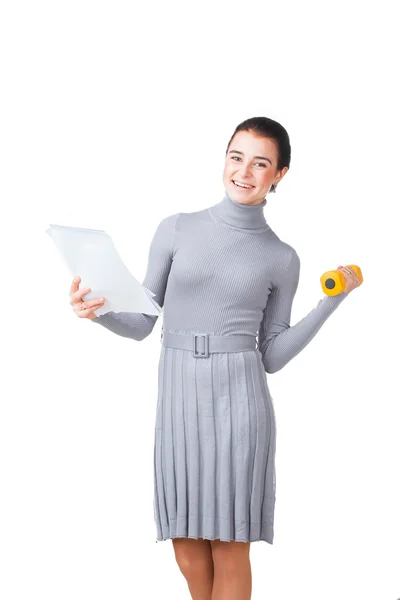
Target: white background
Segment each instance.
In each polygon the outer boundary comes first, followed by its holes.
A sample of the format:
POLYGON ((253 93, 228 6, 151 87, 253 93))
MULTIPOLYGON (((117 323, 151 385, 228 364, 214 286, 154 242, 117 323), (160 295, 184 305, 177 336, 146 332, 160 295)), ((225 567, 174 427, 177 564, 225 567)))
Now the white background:
POLYGON ((400 597, 399 550, 400 533, 398 339, 398 168, 399 160, 398 29, 394 14, 397 2, 200 2, 18 2, 2 4, 0 19, 1 83, 1 164, 2 378, 0 429, 0 503, 1 599, 84 600, 147 598, 190 598, 186 582, 176 563, 171 540, 157 543, 153 512, 153 442, 161 317, 150 336, 139 344, 75 316, 69 304, 70 275, 45 230, 51 222, 107 230, 128 267, 138 280, 144 279, 149 243, 160 220, 169 214, 201 210, 223 199, 222 175, 226 145, 238 122, 253 116, 267 116, 280 122, 290 134, 293 164, 275 194, 268 194, 265 215, 274 231, 297 250, 302 262, 299 288, 293 305, 292 325, 312 310, 323 295, 318 277, 325 271, 351 262, 361 266, 365 280, 334 312, 311 343, 281 371, 268 377, 277 418, 275 544, 252 543, 253 600, 300 598, 311 600, 395 600, 400 597))

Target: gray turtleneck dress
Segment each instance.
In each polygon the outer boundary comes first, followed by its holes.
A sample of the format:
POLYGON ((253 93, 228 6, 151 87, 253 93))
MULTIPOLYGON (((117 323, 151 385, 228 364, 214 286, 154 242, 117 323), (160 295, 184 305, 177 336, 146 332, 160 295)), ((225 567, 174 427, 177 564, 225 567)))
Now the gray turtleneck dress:
MULTIPOLYGON (((243 334, 258 337, 258 347, 248 351, 210 353, 209 357, 199 359, 188 350, 161 346, 158 370, 158 387, 154 447, 154 514, 158 541, 179 537, 242 542, 262 540, 272 544, 274 535, 276 422, 273 403, 268 387, 266 373, 274 373, 281 369, 309 343, 327 319, 348 295, 345 291, 336 296, 324 296, 310 313, 297 323, 290 325, 292 303, 298 286, 300 262, 296 251, 276 235, 266 222, 263 211, 266 201, 256 206, 240 204, 232 200, 226 193, 221 202, 200 211, 169 215, 159 223, 150 246, 147 269, 143 285, 156 294, 154 298, 163 309, 163 330, 178 333, 208 333, 223 336, 243 334)), ((109 312, 90 322, 103 326, 118 335, 140 341, 150 334, 158 317, 146 314, 109 312)))

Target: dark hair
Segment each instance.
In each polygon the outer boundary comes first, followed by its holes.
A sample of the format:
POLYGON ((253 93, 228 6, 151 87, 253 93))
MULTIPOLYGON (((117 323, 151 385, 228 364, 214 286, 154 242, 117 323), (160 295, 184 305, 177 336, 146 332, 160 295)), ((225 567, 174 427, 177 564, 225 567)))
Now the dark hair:
MULTIPOLYGON (((250 131, 257 135, 271 139, 276 143, 278 150, 278 159, 277 170, 281 170, 285 167, 290 167, 291 153, 291 149, 289 136, 285 128, 278 122, 266 117, 254 117, 245 120, 237 126, 228 143, 226 153, 227 154, 230 144, 236 133, 240 131, 250 131)), ((271 186, 271 191, 276 192, 276 185, 271 186)))

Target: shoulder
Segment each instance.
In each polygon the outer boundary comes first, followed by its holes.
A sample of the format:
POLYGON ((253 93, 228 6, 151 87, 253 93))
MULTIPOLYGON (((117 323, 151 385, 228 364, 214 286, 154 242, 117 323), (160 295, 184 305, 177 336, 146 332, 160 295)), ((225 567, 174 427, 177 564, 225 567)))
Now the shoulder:
POLYGON ((190 212, 180 212, 169 216, 163 219, 160 225, 165 229, 173 230, 175 236, 179 233, 184 235, 186 234, 190 235, 194 228, 210 222, 207 209, 190 212))
POLYGON ((173 251, 174 247, 177 225, 180 214, 176 212, 175 214, 169 215, 161 219, 156 227, 151 244, 153 251, 173 251))
POLYGON ((175 213, 165 217, 159 222, 158 227, 159 228, 167 228, 165 229, 171 228, 175 228, 178 222, 181 213, 175 213))
POLYGON ((266 234, 268 253, 269 264, 271 271, 272 280, 275 285, 279 285, 288 280, 296 281, 299 277, 300 267, 300 258, 295 248, 290 244, 282 239, 270 228, 266 234))
POLYGON ((189 212, 181 212, 172 214, 165 217, 159 222, 156 233, 157 236, 163 236, 172 237, 174 241, 177 235, 177 234, 192 231, 194 226, 198 226, 203 222, 209 221, 208 212, 207 208, 199 211, 189 212))
POLYGON ((164 217, 160 223, 160 225, 162 224, 165 226, 175 226, 173 227, 181 226, 187 223, 191 223, 200 222, 207 219, 208 213, 208 209, 203 209, 198 211, 188 212, 183 212, 175 213, 166 217, 164 217))
POLYGON ((270 228, 266 235, 270 244, 272 244, 277 261, 284 269, 290 265, 288 264, 295 263, 300 260, 297 252, 295 248, 290 244, 284 241, 270 228))
POLYGON ((180 213, 175 213, 165 217, 159 222, 154 236, 158 237, 162 236, 174 238, 176 230, 177 229, 180 216, 180 213))

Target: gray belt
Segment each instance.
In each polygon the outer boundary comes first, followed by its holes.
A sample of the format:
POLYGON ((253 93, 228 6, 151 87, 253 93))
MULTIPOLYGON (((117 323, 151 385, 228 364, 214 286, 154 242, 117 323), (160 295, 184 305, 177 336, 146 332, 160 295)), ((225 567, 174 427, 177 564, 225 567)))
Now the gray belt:
POLYGON ((256 349, 257 345, 257 338, 251 335, 232 335, 220 336, 204 333, 179 334, 175 333, 162 331, 161 336, 161 342, 164 346, 169 347, 188 350, 192 350, 193 356, 199 358, 208 357, 210 353, 243 351, 256 349))

